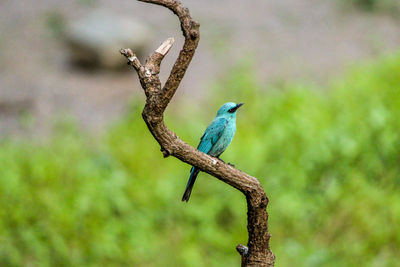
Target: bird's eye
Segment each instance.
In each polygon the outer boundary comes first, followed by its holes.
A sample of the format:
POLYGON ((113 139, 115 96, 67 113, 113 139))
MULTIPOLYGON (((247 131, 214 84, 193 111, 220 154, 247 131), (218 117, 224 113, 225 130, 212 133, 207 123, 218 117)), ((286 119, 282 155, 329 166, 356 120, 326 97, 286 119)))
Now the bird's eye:
POLYGON ((229 113, 233 113, 235 110, 236 109, 232 108, 228 110, 229 113))

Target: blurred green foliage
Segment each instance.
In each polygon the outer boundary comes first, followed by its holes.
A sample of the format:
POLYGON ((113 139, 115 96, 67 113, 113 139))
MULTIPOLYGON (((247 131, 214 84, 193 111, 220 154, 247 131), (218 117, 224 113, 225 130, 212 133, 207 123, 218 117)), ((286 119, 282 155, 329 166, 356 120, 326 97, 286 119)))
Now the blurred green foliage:
POLYGON ((343 2, 347 4, 349 3, 361 8, 367 11, 384 11, 394 13, 398 13, 400 10, 400 2, 397 0, 340 0, 343 2))
POLYGON ((47 28, 52 35, 57 38, 59 38, 64 34, 66 26, 66 22, 64 17, 60 12, 53 10, 55 11, 49 11, 47 12, 45 17, 45 21, 47 28))
MULTIPOLYGON (((170 106, 166 115, 167 124, 185 140, 194 146, 221 103, 233 100, 247 103, 238 114, 238 129, 235 139, 223 156, 224 159, 260 179, 270 199, 269 211, 270 217, 271 246, 277 258, 276 266, 397 266, 400 261, 400 134, 400 54, 354 69, 344 78, 333 84, 328 93, 302 86, 281 83, 267 90, 255 82, 251 68, 245 64, 233 69, 229 76, 214 86, 213 94, 219 94, 218 98, 207 104, 177 102, 170 106)), ((247 242, 245 200, 240 193, 204 173, 200 175, 190 202, 184 205, 180 200, 191 168, 175 158, 163 159, 158 145, 149 133, 140 115, 143 99, 132 103, 130 112, 103 136, 96 138, 87 136, 68 123, 58 123, 53 136, 45 143, 9 139, 0 141, 0 266, 238 266, 240 259, 235 250, 236 244, 247 242)))

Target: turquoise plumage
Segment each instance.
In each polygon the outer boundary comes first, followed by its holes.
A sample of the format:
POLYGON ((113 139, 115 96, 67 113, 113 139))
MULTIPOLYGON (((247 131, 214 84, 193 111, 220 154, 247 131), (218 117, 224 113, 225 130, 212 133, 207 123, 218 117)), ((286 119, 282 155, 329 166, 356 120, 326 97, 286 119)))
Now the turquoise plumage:
MULTIPOLYGON (((243 105, 243 103, 237 104, 232 102, 228 102, 221 106, 217 113, 216 117, 208 127, 201 138, 200 142, 197 149, 202 152, 217 158, 224 152, 231 142, 234 136, 236 129, 236 114, 239 107, 243 105)), ((192 189, 198 174, 200 170, 194 167, 192 167, 190 172, 190 176, 184 193, 181 201, 188 201, 190 197, 192 189)))

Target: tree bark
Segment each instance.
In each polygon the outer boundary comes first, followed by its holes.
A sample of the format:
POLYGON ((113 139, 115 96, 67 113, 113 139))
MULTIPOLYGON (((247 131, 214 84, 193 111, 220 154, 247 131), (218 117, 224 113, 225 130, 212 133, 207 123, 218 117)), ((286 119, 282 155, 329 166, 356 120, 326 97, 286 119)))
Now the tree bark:
POLYGON ((171 100, 179 85, 189 65, 197 47, 200 38, 199 29, 199 24, 192 19, 188 10, 178 0, 138 0, 140 1, 160 5, 169 9, 179 18, 185 42, 165 84, 162 86, 159 78, 160 66, 163 59, 173 45, 174 39, 170 37, 165 41, 147 59, 143 66, 131 49, 121 49, 120 53, 128 59, 128 63, 137 71, 141 85, 146 95, 146 103, 142 113, 143 118, 153 136, 160 145, 164 157, 171 155, 215 177, 241 191, 246 197, 248 210, 247 214, 248 226, 248 248, 239 244, 237 250, 242 258, 242 266, 274 266, 275 258, 269 246, 270 235, 268 231, 268 215, 267 211, 268 199, 261 185, 257 179, 227 164, 216 158, 212 157, 197 150, 184 142, 165 125, 163 117, 164 111, 171 100))

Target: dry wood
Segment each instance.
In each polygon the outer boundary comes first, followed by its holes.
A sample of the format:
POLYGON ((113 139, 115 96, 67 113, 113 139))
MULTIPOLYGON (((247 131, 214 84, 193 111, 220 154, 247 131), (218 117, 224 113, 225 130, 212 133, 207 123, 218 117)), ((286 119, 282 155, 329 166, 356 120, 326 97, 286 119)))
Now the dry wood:
POLYGON ((179 18, 185 42, 163 88, 159 79, 160 65, 162 60, 173 45, 174 39, 170 37, 165 41, 147 59, 143 66, 130 48, 119 51, 128 59, 128 64, 132 65, 138 74, 140 82, 146 96, 146 102, 142 115, 151 133, 160 145, 164 157, 171 155, 202 170, 241 191, 246 196, 248 211, 248 223, 247 227, 249 236, 248 243, 248 248, 238 244, 237 249, 242 258, 242 266, 274 266, 275 258, 269 247, 270 234, 268 232, 268 214, 266 208, 268 204, 268 199, 261 185, 257 179, 217 159, 199 151, 184 142, 165 125, 163 118, 164 111, 171 100, 179 85, 189 65, 197 47, 200 38, 199 29, 199 24, 192 19, 188 10, 178 0, 138 0, 140 1, 160 5, 169 9, 179 18))

